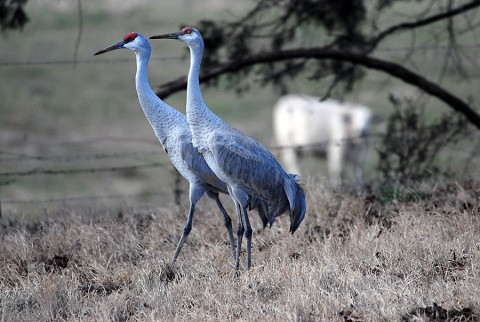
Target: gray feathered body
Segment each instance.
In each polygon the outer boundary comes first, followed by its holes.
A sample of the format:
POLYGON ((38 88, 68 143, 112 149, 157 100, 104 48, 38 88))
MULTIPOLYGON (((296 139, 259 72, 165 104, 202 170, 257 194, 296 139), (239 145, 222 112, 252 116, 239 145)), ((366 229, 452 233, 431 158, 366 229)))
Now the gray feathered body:
POLYGON ((289 210, 291 222, 290 230, 292 233, 297 229, 304 217, 306 208, 305 194, 299 183, 296 175, 287 174, 276 159, 265 147, 242 132, 230 126, 211 111, 204 103, 199 84, 199 71, 204 42, 197 44, 189 45, 191 52, 191 61, 188 79, 187 100, 187 118, 193 138, 193 144, 204 157, 208 165, 219 178, 228 185, 230 194, 241 203, 245 203, 246 195, 259 197, 268 202, 274 209, 274 215, 278 216, 289 210))
POLYGON ((139 99, 143 110, 155 134, 161 143, 164 150, 168 155, 172 163, 182 176, 192 184, 204 186, 206 190, 211 190, 220 193, 228 193, 227 188, 225 183, 221 181, 209 167, 203 158, 193 146, 192 141, 192 136, 185 116, 165 103, 161 102, 156 96, 156 103, 148 102, 148 96, 143 93, 139 93, 139 99))
MULTIPOLYGON (((192 137, 189 126, 184 115, 161 100, 157 97, 150 87, 146 76, 146 72, 148 57, 144 57, 138 60, 137 67, 136 86, 139 102, 146 117, 160 142, 164 150, 168 155, 172 163, 182 176, 192 184, 200 185, 204 186, 207 190, 212 190, 216 192, 227 193, 227 188, 224 182, 221 181, 208 166, 205 161, 192 144, 192 137)), ((137 52, 136 55, 145 55, 147 54, 137 52)))
POLYGON ((234 190, 244 190, 249 196, 254 195, 266 201, 274 207, 273 213, 276 218, 290 209, 291 219, 291 231, 294 232, 304 218, 305 210, 305 200, 304 192, 298 182, 297 176, 286 173, 274 156, 262 145, 249 137, 242 132, 230 126, 205 107, 201 113, 186 114, 194 137, 193 141, 211 169, 219 178, 234 190))
MULTIPOLYGON (((190 192, 194 191, 199 194, 198 199, 205 192, 223 193, 228 194, 227 185, 219 179, 216 175, 210 168, 205 160, 192 143, 192 134, 185 115, 175 109, 158 98, 151 88, 148 82, 147 71, 150 54, 149 42, 140 35, 138 36, 143 38, 147 47, 144 51, 136 51, 137 59, 136 88, 140 105, 155 134, 161 143, 164 150, 168 155, 173 165, 179 172, 190 184, 190 192)), ((268 224, 272 224, 274 220, 273 216, 269 214, 268 204, 255 198, 251 200, 251 207, 257 209, 264 228, 268 224)))

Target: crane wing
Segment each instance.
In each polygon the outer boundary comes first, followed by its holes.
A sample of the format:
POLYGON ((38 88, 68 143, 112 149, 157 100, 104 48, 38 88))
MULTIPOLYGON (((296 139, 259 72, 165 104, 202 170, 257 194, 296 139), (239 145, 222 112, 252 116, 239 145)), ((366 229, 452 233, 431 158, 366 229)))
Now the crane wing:
POLYGON ((209 149, 214 153, 219 167, 221 167, 223 171, 245 187, 260 194, 260 196, 268 200, 278 193, 283 181, 282 175, 285 174, 278 162, 266 148, 256 141, 248 137, 243 133, 233 128, 229 128, 231 131, 225 134, 221 133, 215 134, 209 149))
POLYGON ((183 161, 191 171, 195 173, 202 181, 219 190, 219 192, 227 193, 227 187, 225 183, 218 178, 210 168, 204 159, 199 153, 197 149, 195 148, 191 142, 182 142, 180 147, 181 151, 181 157, 183 161))

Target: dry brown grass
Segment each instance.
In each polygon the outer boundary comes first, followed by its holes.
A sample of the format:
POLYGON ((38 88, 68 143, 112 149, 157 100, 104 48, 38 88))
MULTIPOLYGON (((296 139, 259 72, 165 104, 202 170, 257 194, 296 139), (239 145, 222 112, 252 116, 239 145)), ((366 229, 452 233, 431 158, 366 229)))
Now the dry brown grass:
POLYGON ((207 321, 215 320, 316 321, 442 320, 455 318, 473 321, 480 319, 480 205, 476 198, 480 195, 480 183, 450 184, 430 191, 431 199, 406 203, 392 202, 387 205, 379 204, 374 197, 332 193, 313 183, 308 185, 308 217, 295 235, 289 235, 287 218, 281 218, 272 229, 260 230, 258 221, 254 218, 253 267, 249 273, 242 269, 239 275, 235 274, 224 227, 220 216, 210 202, 204 202, 195 219, 192 232, 175 267, 170 266, 169 262, 182 230, 186 212, 169 207, 147 210, 124 210, 120 213, 99 213, 95 211, 65 211, 45 218, 42 222, 26 224, 10 220, 1 227, 0 262, 0 303, 1 321, 96 320, 184 320, 207 321))

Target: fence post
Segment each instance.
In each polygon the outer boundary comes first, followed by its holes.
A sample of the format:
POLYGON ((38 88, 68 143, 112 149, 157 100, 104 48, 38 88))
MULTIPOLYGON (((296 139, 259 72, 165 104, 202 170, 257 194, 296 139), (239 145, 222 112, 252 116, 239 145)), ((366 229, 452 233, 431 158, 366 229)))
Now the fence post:
POLYGON ((174 195, 174 200, 176 205, 179 206, 181 205, 181 199, 182 191, 181 187, 182 177, 176 168, 173 169, 175 178, 174 181, 174 187, 173 191, 174 195))

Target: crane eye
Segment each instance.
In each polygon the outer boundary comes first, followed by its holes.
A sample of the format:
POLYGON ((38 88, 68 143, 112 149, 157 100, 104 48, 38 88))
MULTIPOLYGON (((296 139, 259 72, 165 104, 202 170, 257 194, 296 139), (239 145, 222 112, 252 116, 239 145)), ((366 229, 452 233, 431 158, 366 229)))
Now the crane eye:
POLYGON ((133 41, 138 35, 138 33, 134 32, 128 34, 123 38, 125 39, 123 39, 125 43, 127 43, 133 41))
POLYGON ((188 27, 183 28, 181 31, 183 34, 190 34, 192 33, 192 29, 188 27))

